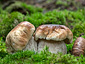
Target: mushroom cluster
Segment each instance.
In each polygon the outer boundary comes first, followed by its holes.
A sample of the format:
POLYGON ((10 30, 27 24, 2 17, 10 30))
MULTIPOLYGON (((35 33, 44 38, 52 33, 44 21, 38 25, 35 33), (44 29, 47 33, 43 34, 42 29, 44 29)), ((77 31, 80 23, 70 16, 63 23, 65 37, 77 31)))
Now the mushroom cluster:
POLYGON ((46 25, 42 25, 37 28, 36 31, 35 30, 34 24, 33 26, 31 23, 30 23, 26 21, 25 21, 23 22, 22 22, 15 27, 15 28, 10 31, 6 38, 6 42, 7 50, 9 53, 12 53, 19 50, 33 50, 37 52, 37 51, 41 52, 39 51, 43 50, 44 47, 47 46, 49 47, 49 51, 53 53, 63 52, 61 53, 65 54, 67 53, 67 49, 65 43, 69 44, 71 43, 73 39, 73 35, 70 29, 63 25, 58 25, 52 24, 46 25), (33 32, 35 31, 35 33, 33 32), (32 36, 33 35, 35 36, 32 36))

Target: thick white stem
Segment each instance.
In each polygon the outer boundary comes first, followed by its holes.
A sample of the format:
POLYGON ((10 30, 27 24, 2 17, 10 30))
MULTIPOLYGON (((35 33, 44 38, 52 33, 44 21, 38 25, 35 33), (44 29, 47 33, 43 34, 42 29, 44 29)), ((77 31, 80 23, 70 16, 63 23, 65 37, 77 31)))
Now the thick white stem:
POLYGON ((41 49, 42 51, 45 46, 49 47, 49 52, 53 53, 57 53, 60 52, 64 54, 68 53, 67 52, 67 49, 65 44, 64 41, 57 42, 55 41, 51 41, 43 40, 39 40, 38 49, 38 53, 39 51, 40 53, 41 49))
POLYGON ((24 49, 25 50, 31 50, 37 52, 37 43, 34 39, 34 37, 32 37, 24 49))

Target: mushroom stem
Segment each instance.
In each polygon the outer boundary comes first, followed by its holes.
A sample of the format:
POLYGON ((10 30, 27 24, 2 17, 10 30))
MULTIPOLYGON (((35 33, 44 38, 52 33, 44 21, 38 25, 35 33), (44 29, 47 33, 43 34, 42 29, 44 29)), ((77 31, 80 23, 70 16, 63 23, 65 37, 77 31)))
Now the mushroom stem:
POLYGON ((32 50, 36 52, 37 52, 37 42, 35 41, 33 35, 30 40, 24 49, 25 50, 32 50))
POLYGON ((53 53, 57 53, 60 52, 64 54, 68 53, 67 52, 67 49, 65 44, 64 41, 58 41, 46 40, 43 39, 39 40, 38 48, 38 53, 39 51, 40 53, 41 49, 42 51, 45 46, 49 47, 48 51, 49 49, 49 52, 53 53))

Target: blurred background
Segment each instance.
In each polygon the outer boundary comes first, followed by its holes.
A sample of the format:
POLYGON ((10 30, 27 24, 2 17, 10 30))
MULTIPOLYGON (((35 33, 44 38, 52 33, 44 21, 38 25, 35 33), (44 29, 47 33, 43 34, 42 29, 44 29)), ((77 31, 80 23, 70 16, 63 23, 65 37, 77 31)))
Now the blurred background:
POLYGON ((19 1, 29 4, 39 7, 46 8, 47 10, 58 9, 62 9, 60 10, 64 9, 73 10, 77 10, 77 9, 85 7, 85 0, 0 0, 0 4, 2 5, 3 9, 4 9, 17 1, 19 1))

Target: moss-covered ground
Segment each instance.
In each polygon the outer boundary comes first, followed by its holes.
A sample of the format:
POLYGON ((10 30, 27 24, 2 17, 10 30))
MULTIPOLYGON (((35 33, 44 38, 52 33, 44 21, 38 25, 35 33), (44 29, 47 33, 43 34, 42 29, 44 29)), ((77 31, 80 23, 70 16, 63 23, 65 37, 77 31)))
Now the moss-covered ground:
MULTIPOLYGON (((1 7, 0 10, 0 64, 85 64, 85 56, 81 55, 80 57, 75 57, 71 54, 72 48, 73 45, 77 37, 81 36, 81 37, 85 38, 85 9, 83 8, 84 9, 79 9, 74 11, 63 9, 65 10, 61 10, 57 9, 43 13, 44 9, 40 8, 30 5, 28 5, 24 3, 22 3, 18 4, 18 7, 23 9, 21 10, 25 10, 26 14, 20 13, 22 12, 15 10, 17 11, 13 11, 12 8, 14 7, 11 7, 17 5, 15 4, 10 6, 4 10, 1 7), (48 47, 45 47, 44 50, 39 53, 32 51, 20 51, 16 53, 12 54, 8 54, 6 51, 5 42, 4 44, 6 36, 9 32, 12 29, 18 24, 23 21, 28 21, 33 24, 36 28, 41 25, 44 24, 57 24, 64 25, 70 28, 73 33, 73 40, 72 44, 66 44, 67 48, 67 50, 68 54, 63 55, 62 53, 54 54, 53 54, 49 52, 48 51, 48 47)), ((64 5, 66 5, 65 2, 64 5)), ((58 2, 57 4, 59 4, 58 2)))

